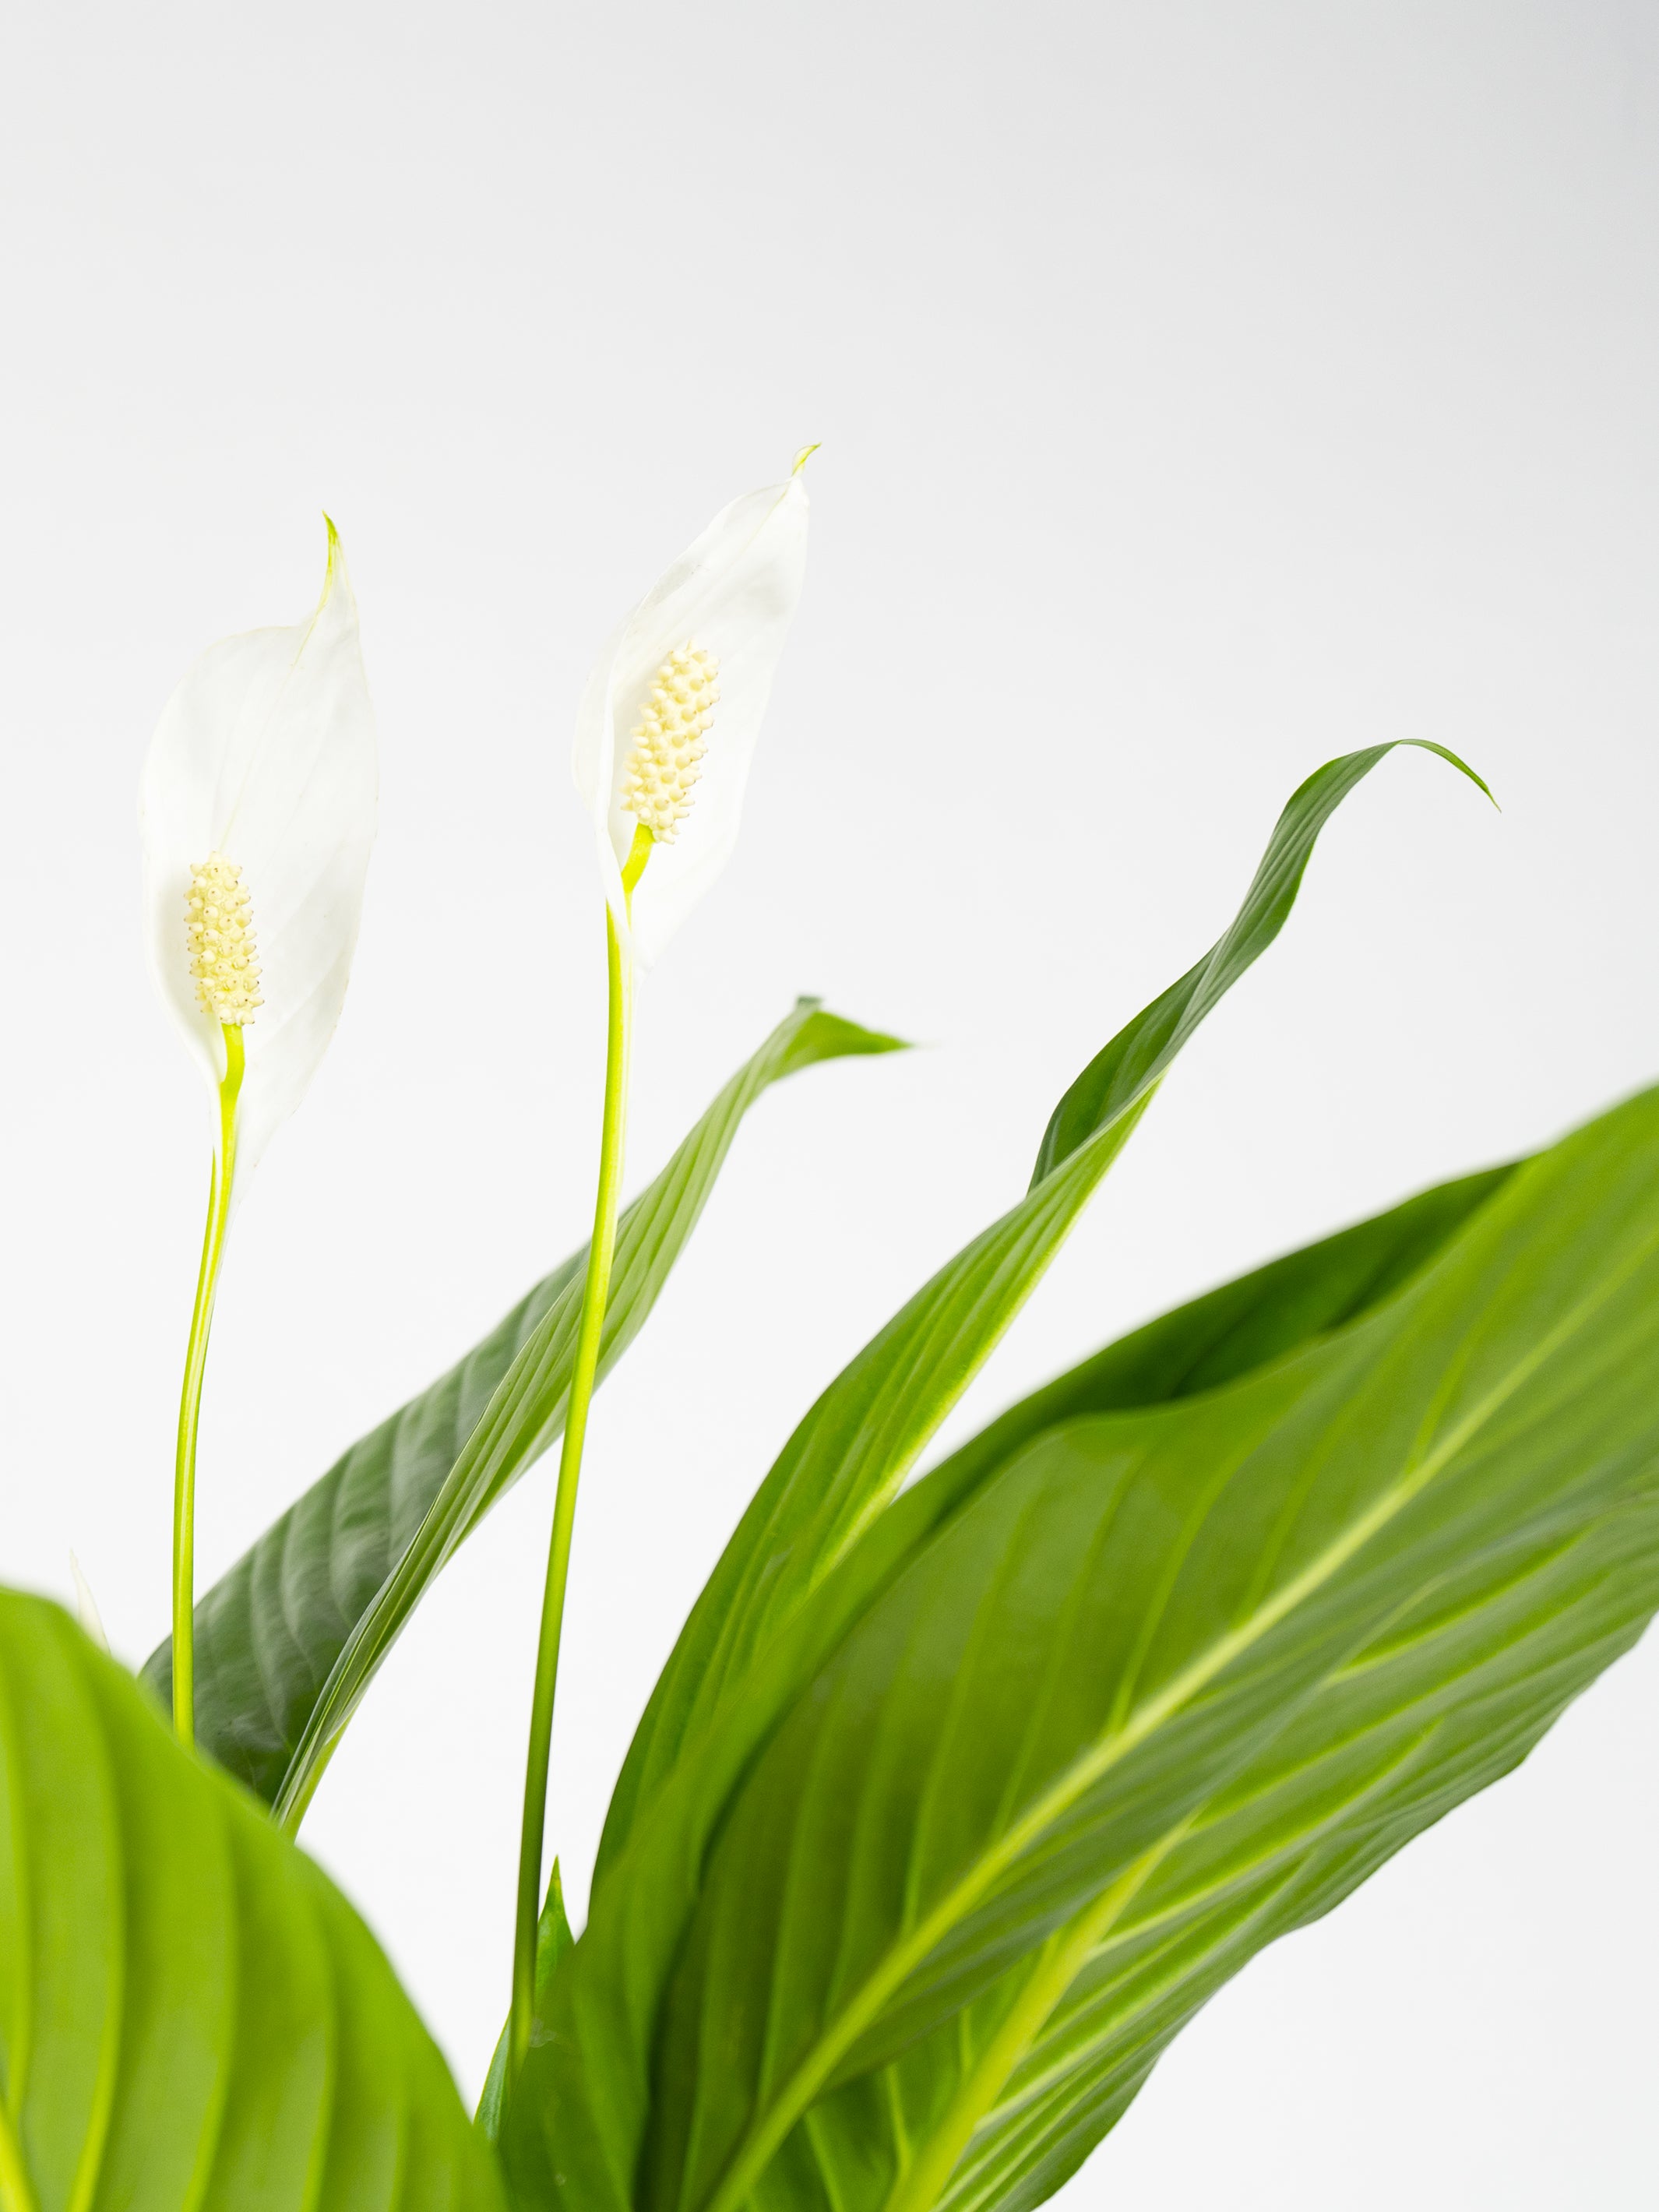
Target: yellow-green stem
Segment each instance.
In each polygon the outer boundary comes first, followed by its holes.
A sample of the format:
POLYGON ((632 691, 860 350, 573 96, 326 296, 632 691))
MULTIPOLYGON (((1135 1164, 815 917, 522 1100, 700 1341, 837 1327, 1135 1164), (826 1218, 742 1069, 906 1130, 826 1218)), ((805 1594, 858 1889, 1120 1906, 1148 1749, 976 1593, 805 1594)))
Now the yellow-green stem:
POLYGON ((193 1550, 195 1472, 200 1403, 217 1278, 228 1218, 235 1166, 238 1105, 246 1063, 241 1027, 228 1023, 222 1027, 227 1065, 218 1091, 220 1127, 180 1401, 176 1447, 173 1528, 172 1680, 173 1722, 179 1740, 188 1747, 194 1743, 193 1628, 193 1550))
MULTIPOLYGON (((631 959, 607 906, 608 1014, 606 1067, 599 1166, 593 1225, 569 1387, 538 1648, 524 1797, 516 1902, 508 2078, 515 2076, 530 2047, 534 2011, 536 1954, 551 1735, 562 1626, 574 1513, 589 1407, 597 1375, 615 1244, 625 1137, 632 987, 631 959)), ((639 826, 622 876, 625 897, 629 898, 653 848, 652 833, 639 826)))

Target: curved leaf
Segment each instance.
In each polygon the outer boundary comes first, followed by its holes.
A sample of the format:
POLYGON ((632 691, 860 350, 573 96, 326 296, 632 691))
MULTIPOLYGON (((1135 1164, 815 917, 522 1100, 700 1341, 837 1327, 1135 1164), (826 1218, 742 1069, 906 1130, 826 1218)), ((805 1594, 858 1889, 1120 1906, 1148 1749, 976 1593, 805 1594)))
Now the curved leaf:
POLYGON ((1233 1382, 1157 1408, 1066 1419, 1026 1442, 919 1548, 796 1703, 728 1807, 658 2032, 653 2122, 640 2200, 654 2212, 731 2212, 750 2203, 922 2212, 947 2189, 964 2205, 1035 2203, 1103 2132, 1180 2022, 1261 1943, 1325 1910, 1423 1826, 1510 1768, 1659 1607, 1659 1091, 1632 1101, 1516 1171, 1475 1209, 1422 1275, 1366 1316, 1233 1382))
MULTIPOLYGON (((1314 842, 1325 823, 1346 795, 1395 745, 1383 744, 1337 757, 1305 781, 1289 800, 1237 918, 1210 952, 1103 1049, 1063 1096, 1046 1130, 1032 1177, 1033 1188, 1089 1139, 1121 1103, 1158 1080, 1176 1053, 1231 986, 1276 938, 1292 908, 1314 842)), ((1406 740, 1447 761, 1492 798, 1484 781, 1456 756, 1431 741, 1406 740)))
POLYGON ((1659 1558, 1650 1516, 1632 1526, 1615 1510, 1576 1541, 1543 1542, 1515 1565, 1513 1583, 1463 1610, 1464 1589, 1448 1582, 1334 1677, 1271 1758, 1260 1759, 1206 1809, 1202 1826, 1087 1961, 1036 2035, 1026 2032, 1000 2088, 961 2091, 958 2122, 973 2127, 945 2201, 953 2204, 1034 2206, 1066 2179, 1123 2111, 1163 2048, 1208 1997, 1263 1945, 1327 1912, 1413 1835, 1514 1767, 1577 1695, 1638 1638, 1655 1607, 1659 1558))
MULTIPOLYGON (((199 1601, 196 1608, 196 1718, 198 1741, 267 1802, 302 1808, 332 1742, 427 1585, 490 1506, 561 1434, 586 1246, 539 1283, 457 1366, 351 1447, 199 1601), (326 1718, 306 1735, 326 1686, 326 1718)), ((844 1021, 804 998, 716 1098, 659 1176, 623 1213, 599 1373, 608 1372, 637 1334, 696 1225, 744 1115, 769 1085, 820 1060, 900 1049, 899 1042, 844 1021)), ((171 1639, 147 1661, 143 1678, 170 1704, 171 1639)))
POLYGON ((548 2053, 532 2057, 515 2146, 529 2202, 551 2202, 543 2156, 555 2118, 562 2162, 597 2139, 590 2112, 604 2122, 643 2101, 628 2071, 628 2054, 649 2044, 660 1986, 658 1960, 672 1956, 699 1895, 704 1850, 738 1783, 788 1707, 897 1577, 953 1515, 1030 1443, 1061 1423, 1091 1414, 1176 1403, 1330 1337, 1395 1294, 1516 1170, 1509 1165, 1461 1178, 1250 1273, 1139 1328, 1009 1410, 902 1496, 814 1592, 787 1634, 775 1640, 693 1760, 684 1761, 653 1803, 649 1844, 630 1853, 596 1900, 573 1975, 562 1979, 546 2007, 548 2053))
MULTIPOLYGON (((1289 914, 1318 834, 1344 798, 1394 749, 1387 744, 1338 757, 1308 778, 1286 803, 1234 922, 1206 957, 1117 1034, 1066 1092, 1048 1126, 1027 1197, 961 1251, 872 1340, 808 1411, 750 1506, 695 1607, 659 1680, 629 1753, 607 1816, 595 1878, 601 1878, 624 1846, 640 1808, 716 1711, 725 1693, 826 1572, 888 1504, 938 1426, 999 1341, 1127 1139, 1173 1060, 1207 1014, 1275 939, 1289 914)), ((1438 755, 1486 791, 1475 773, 1443 747, 1404 741, 1438 755)))
POLYGON ((504 2202, 492 2157, 468 2122, 444 2064, 368 1931, 325 1875, 277 1832, 234 1784, 179 1748, 146 1697, 52 1604, 0 1592, 0 2040, 5 2081, 0 2129, 0 2197, 12 2212, 114 2207, 133 2212, 498 2212, 504 2202))
MULTIPOLYGON (((1390 748, 1382 746, 1328 763, 1287 804, 1235 923, 1208 956, 1120 1033, 1066 1095, 1045 1138, 1037 1179, 1027 1197, 944 1268, 846 1369, 806 1416, 750 1508, 697 1603, 657 1686, 617 1784, 601 1846, 589 1926, 555 1990, 550 2042, 526 2066, 523 2112, 503 2139, 531 2201, 551 2203, 562 2187, 617 2212, 630 2203, 649 2099, 649 2057, 665 1983, 698 1893, 703 1851, 735 1780, 812 1673, 906 1554, 928 1504, 890 1502, 921 1449, 1006 1328, 1127 1138, 1171 1060, 1201 1018, 1282 927, 1318 831, 1337 804, 1390 748)), ((1409 1268, 1411 1246, 1439 1233, 1430 1217, 1462 1202, 1431 1197, 1411 1228, 1384 1231, 1374 1252, 1360 1231, 1292 1327, 1301 1328, 1319 1303, 1374 1296, 1389 1267, 1409 1268)), ((1255 1295, 1246 1291, 1245 1309, 1206 1308, 1212 1365, 1255 1295)))

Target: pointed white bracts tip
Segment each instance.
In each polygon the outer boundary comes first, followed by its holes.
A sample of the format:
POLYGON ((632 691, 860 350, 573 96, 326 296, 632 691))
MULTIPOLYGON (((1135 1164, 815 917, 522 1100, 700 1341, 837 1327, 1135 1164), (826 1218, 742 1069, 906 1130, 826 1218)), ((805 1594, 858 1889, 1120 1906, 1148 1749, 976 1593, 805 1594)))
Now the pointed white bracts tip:
POLYGON ((669 654, 659 669, 632 735, 632 747, 623 770, 619 805, 650 831, 656 842, 673 843, 679 823, 691 812, 693 789, 700 779, 713 709, 720 698, 716 656, 689 641, 669 654))
POLYGON ((260 973, 252 919, 252 902, 239 866, 216 851, 205 861, 191 864, 190 886, 185 896, 185 928, 191 971, 203 1010, 222 1025, 243 1026, 251 1022, 263 1000, 259 994, 260 973))

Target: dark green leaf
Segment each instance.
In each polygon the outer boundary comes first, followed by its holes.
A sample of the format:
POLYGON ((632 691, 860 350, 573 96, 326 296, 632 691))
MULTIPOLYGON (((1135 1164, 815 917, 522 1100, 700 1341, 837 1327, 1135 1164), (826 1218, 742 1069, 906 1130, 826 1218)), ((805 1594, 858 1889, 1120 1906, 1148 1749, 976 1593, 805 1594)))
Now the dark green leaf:
MULTIPOLYGON (((586 1246, 538 1285, 456 1367, 355 1445, 199 1601, 195 1612, 198 1741, 268 1802, 302 1810, 329 1749, 424 1589, 489 1508, 562 1431, 586 1246)), ((899 1049, 898 1041, 857 1027, 804 999, 718 1097, 660 1175, 623 1213, 600 1370, 602 1378, 636 1335, 696 1223, 744 1115, 769 1085, 822 1060, 899 1049)), ((166 1704, 171 1696, 171 1639, 152 1654, 143 1674, 166 1704)))
MULTIPOLYGON (((506 2136, 530 2202, 553 2202, 553 2159, 586 2203, 618 2212, 630 2203, 648 2104, 649 2053, 665 1982, 698 1893, 703 1852, 734 1781, 810 1675, 908 1551, 922 1506, 890 1503, 915 1458, 1018 1310, 1197 1023, 1282 927, 1318 830, 1340 801, 1390 748, 1380 747, 1333 761, 1298 789, 1283 812, 1237 919, 1211 954, 1121 1031, 1066 1094, 1046 1137, 1037 1178, 1027 1197, 944 1268, 854 1361, 808 1413, 750 1508, 692 1614, 652 1698, 617 1788, 601 1847, 590 1925, 556 1992, 554 2043, 527 2067, 525 2108, 506 2136)), ((1410 1252, 1371 1252, 1362 1231, 1346 1251, 1343 1280, 1315 1286, 1312 1304, 1373 1295, 1388 1267, 1410 1267, 1410 1252)), ((1249 1354, 1249 1321, 1220 1294, 1205 1345, 1183 1353, 1192 1366, 1249 1354)), ((1412 1236, 1433 1236, 1434 1198, 1412 1236)))
POLYGON ((491 2212, 504 2203, 492 2154, 469 2123, 442 2061, 366 1929, 325 1875, 277 1832, 238 1785, 178 1748, 147 1698, 52 1605, 0 1592, 0 2046, 4 2051, 4 2103, 0 2113, 0 2199, 11 2212, 100 2207, 151 2212, 491 2212))
POLYGON ((1109 2125, 1171 2033, 1261 1943, 1325 1911, 1430 1821, 1511 1767, 1659 1606, 1659 1091, 1620 1108, 1494 1185, 1420 1274, 1368 1314, 1237 1379, 1150 1409, 1065 1415, 1031 1435, 954 1502, 801 1695, 728 1804, 656 2035, 653 2113, 639 2202, 653 2211, 922 2211, 938 2201, 1006 2209, 1040 2202, 1109 2125))
MULTIPOLYGON (((1115 1112, 1158 1079, 1169 1062, 1222 996, 1275 939, 1291 912, 1318 833, 1346 796, 1394 746, 1384 744, 1340 757, 1315 773, 1291 797, 1235 922, 1208 954, 1105 1047, 1063 1096, 1046 1130, 1032 1178, 1034 1188, 1115 1112)), ((1437 744, 1406 741, 1449 761, 1491 798, 1487 786, 1465 763, 1437 744)))

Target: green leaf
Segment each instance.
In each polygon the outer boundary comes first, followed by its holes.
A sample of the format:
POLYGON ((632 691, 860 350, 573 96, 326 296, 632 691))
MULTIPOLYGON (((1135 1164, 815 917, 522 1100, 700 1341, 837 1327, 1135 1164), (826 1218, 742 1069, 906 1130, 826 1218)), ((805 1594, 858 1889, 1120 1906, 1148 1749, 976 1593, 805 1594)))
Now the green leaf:
POLYGON ((504 2146, 530 2203, 556 2201, 555 2167, 586 2205, 619 2212, 630 2204, 649 2100, 650 2054, 665 1984, 698 1895, 703 1853, 738 1774, 912 1540, 914 1507, 893 1497, 939 1422, 990 1352, 1122 1146, 1181 1045, 1282 927, 1319 830, 1340 801, 1391 747, 1375 748, 1328 763, 1296 792, 1283 812, 1236 921, 1208 956, 1122 1030, 1066 1094, 1045 1137, 1036 1178, 1026 1197, 949 1263, 854 1359, 809 1412, 750 1507, 692 1613, 652 1698, 617 1786, 600 1849, 590 1923, 555 1995, 552 2043, 532 2057, 504 2146))
MULTIPOLYGON (((1033 1188, 1091 1137, 1120 1103, 1155 1083, 1183 1043, 1233 983, 1276 938, 1294 904, 1308 859, 1320 830, 1342 800, 1393 746, 1386 744, 1340 757, 1315 773, 1291 795, 1238 915, 1226 933, 1202 959, 1103 1049, 1062 1097, 1046 1130, 1032 1178, 1033 1188)), ((1405 741, 1448 761, 1491 798, 1484 781, 1454 753, 1426 740, 1405 741)))
POLYGON ((12 2212, 119 2206, 123 2212, 494 2212, 504 2203, 492 2155, 469 2123, 442 2060, 364 1925, 320 1870, 278 1833, 238 1785, 178 1747, 145 1695, 53 1605, 0 1591, 0 2045, 5 2094, 0 2113, 0 2201, 12 2212))
MULTIPOLYGON (((560 1864, 556 1857, 537 1931, 532 2044, 546 2040, 545 2021, 555 1975, 575 1942, 565 1909, 560 1864)), ((504 2027, 494 2052, 476 2117, 476 2124, 492 2143, 499 2137, 506 2106, 511 2028, 504 2027)))
POLYGON ((1646 1093, 1497 1182, 1421 1273, 1369 1313, 1236 1379, 1152 1408, 1066 1415, 1024 1438, 948 1510, 805 1690, 728 1804, 656 2033, 653 2116, 637 2201, 650 2212, 734 2212, 738 2205, 918 2212, 934 2203, 1025 2207, 1047 2196, 1106 2129, 1182 2022, 1263 1942, 1327 1910, 1414 1833, 1511 1767, 1659 1607, 1659 1092, 1646 1093))
MULTIPOLYGON (((1283 928, 1320 830, 1345 797, 1395 746, 1381 745, 1339 757, 1310 776, 1285 805, 1236 920, 1206 956, 1118 1033, 1065 1094, 1048 1126, 1027 1197, 957 1255, 872 1340, 809 1410, 749 1508, 670 1656, 629 1752, 607 1818, 598 1871, 601 1876, 624 1847, 639 1809, 717 1710, 728 1682, 741 1674, 817 1583, 889 1504, 919 1455, 1018 1313, 1187 1040, 1283 928)), ((1426 745, 1480 786, 1481 779, 1441 746, 1426 745)))
MULTIPOLYGON (((304 1808, 332 1744, 424 1589, 493 1504, 562 1432, 586 1247, 540 1282, 457 1366, 349 1449, 199 1601, 196 1608, 196 1720, 198 1741, 264 1799, 294 1818, 304 1808)), ((599 1374, 608 1373, 638 1332, 695 1227, 743 1116, 769 1085, 820 1060, 900 1049, 899 1041, 858 1027, 804 998, 720 1093, 661 1173, 623 1213, 599 1374)), ((171 1639, 147 1662, 143 1677, 171 1705, 171 1639)))
POLYGON ((902 1497, 824 1581, 723 1711, 720 1725, 657 1796, 652 1808, 650 1849, 634 1851, 599 1894, 572 1974, 560 1984, 547 2039, 561 2047, 535 2060, 514 2144, 528 2203, 550 2202, 542 2154, 556 2139, 561 2165, 609 2154, 624 2199, 632 2191, 605 2125, 633 2089, 624 2053, 649 2045, 663 1978, 658 1962, 676 1950, 700 1890, 703 1850, 734 1790, 787 1706, 945 1522, 1029 1443, 1063 1421, 1091 1413, 1171 1403, 1231 1381, 1350 1324, 1404 1285, 1516 1170, 1507 1166, 1459 1179, 1221 1287, 1132 1334, 1010 1410, 902 1497))

